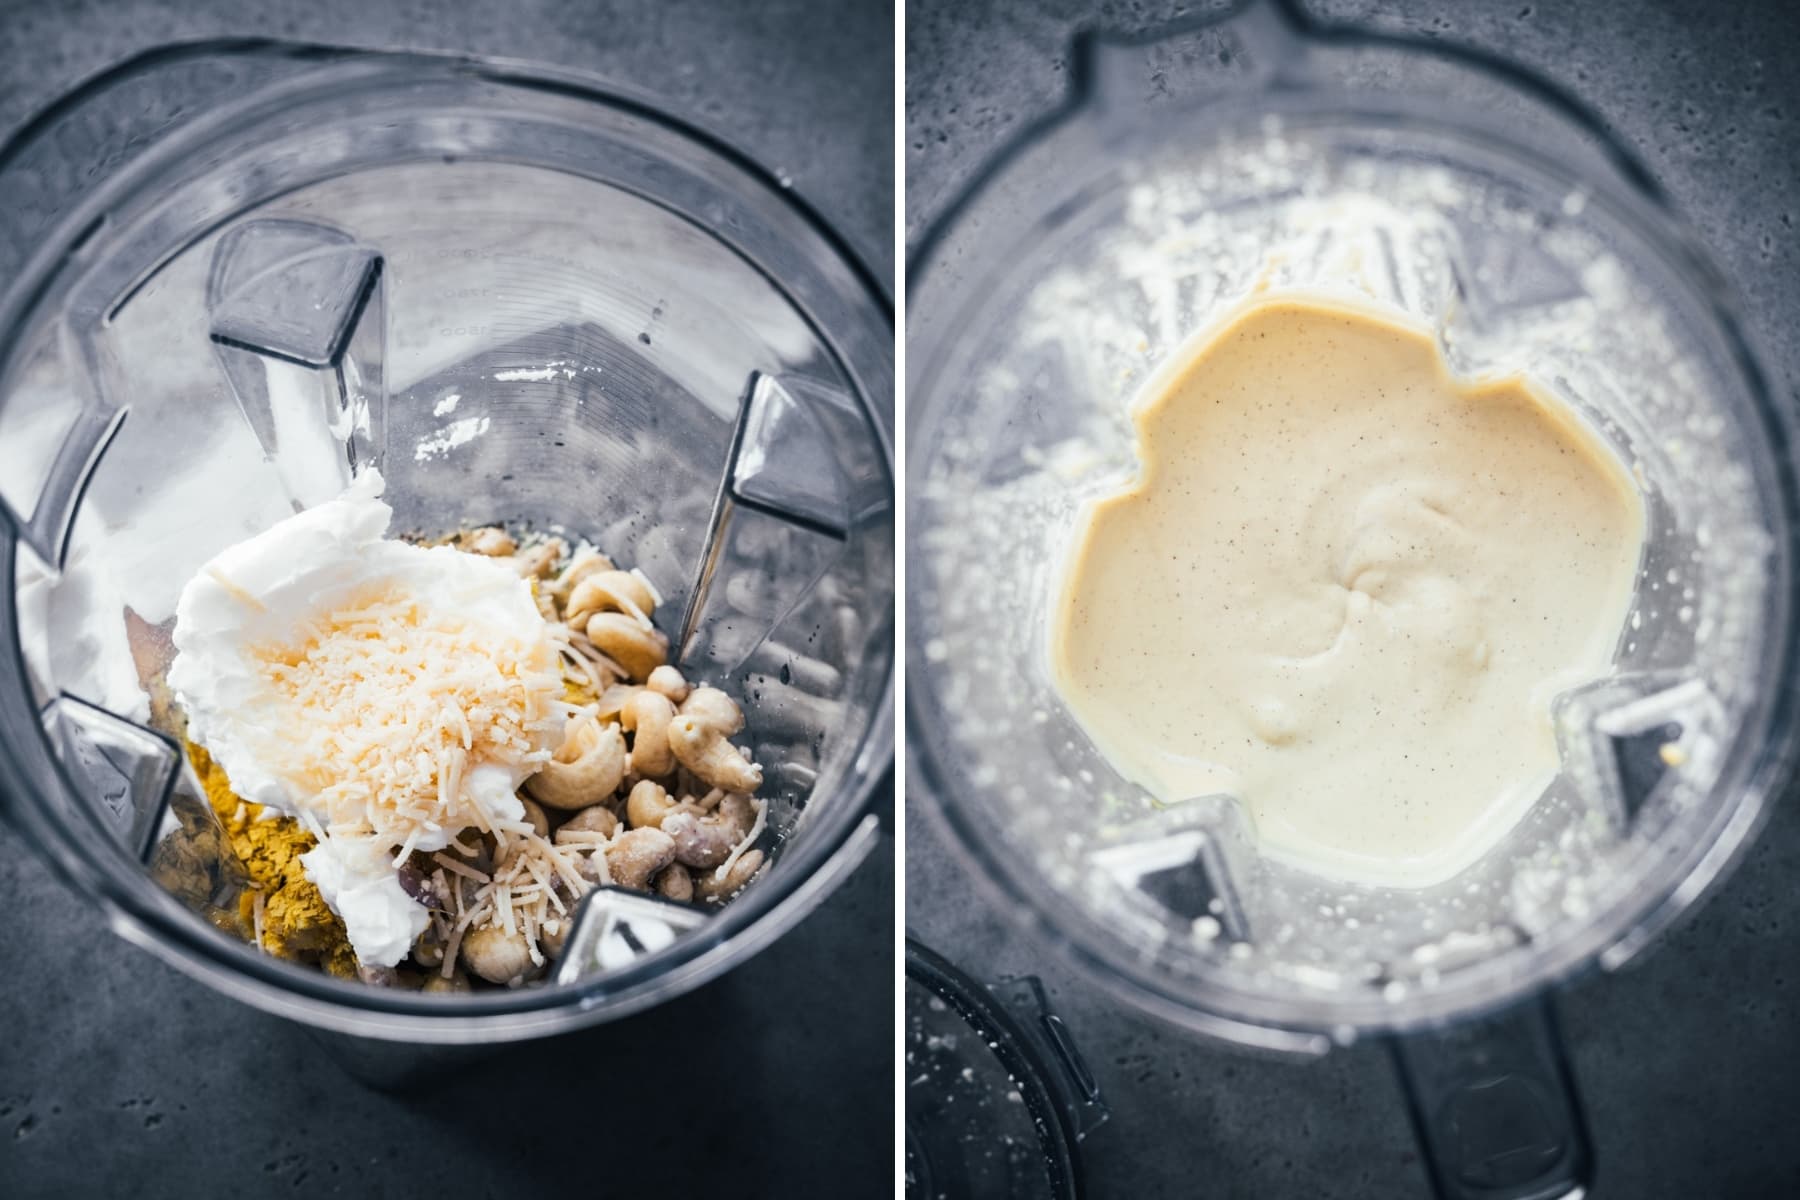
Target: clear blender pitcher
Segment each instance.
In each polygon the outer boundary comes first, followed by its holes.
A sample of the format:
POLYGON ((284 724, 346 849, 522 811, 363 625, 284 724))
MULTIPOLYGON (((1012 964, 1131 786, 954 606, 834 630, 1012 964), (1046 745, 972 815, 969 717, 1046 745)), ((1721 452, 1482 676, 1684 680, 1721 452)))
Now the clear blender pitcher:
POLYGON ((1440 45, 1315 24, 1283 5, 1245 5, 1144 42, 1091 37, 1075 48, 1072 96, 983 170, 919 248, 909 297, 908 556, 910 731, 933 808, 1010 909, 1120 999, 1196 1030, 1254 1048, 1314 1055, 1359 1036, 1390 1035, 1435 1186, 1444 1196, 1554 1196, 1586 1188, 1593 1165, 1546 991, 1578 970, 1623 965, 1734 861, 1794 761, 1793 543, 1797 524, 1792 411, 1774 394, 1727 291, 1640 166, 1570 97, 1502 62, 1440 45), (1063 706, 1049 674, 1047 612, 1083 505, 1132 477, 1136 462, 1129 403, 1161 359, 1256 291, 1286 289, 1382 305, 1428 323, 1459 376, 1524 372, 1577 408, 1633 469, 1648 510, 1648 544, 1611 676, 1560 698, 1553 712, 1562 765, 1554 781, 1502 845, 1447 883, 1416 890, 1343 885, 1263 858, 1237 800, 1221 795, 1160 804, 1111 768, 1063 706))
POLYGON ((0 338, 0 603, 0 808, 123 936, 245 1002, 340 1033, 421 1043, 485 1043, 545 1034, 626 1014, 697 986, 769 943, 829 894, 878 838, 865 801, 891 760, 893 534, 891 309, 885 296, 821 219, 737 151, 628 92, 505 62, 235 42, 156 50, 91 82, 32 122, 0 155, 8 202, 0 338), (329 496, 370 467, 382 471, 397 533, 439 534, 496 521, 583 536, 657 584, 677 666, 742 701, 751 748, 768 767, 768 866, 734 902, 701 918, 670 920, 681 936, 563 967, 545 987, 447 997, 345 983, 262 954, 213 927, 151 876, 158 849, 194 785, 177 746, 153 722, 135 630, 166 625, 183 581, 219 550, 329 496))

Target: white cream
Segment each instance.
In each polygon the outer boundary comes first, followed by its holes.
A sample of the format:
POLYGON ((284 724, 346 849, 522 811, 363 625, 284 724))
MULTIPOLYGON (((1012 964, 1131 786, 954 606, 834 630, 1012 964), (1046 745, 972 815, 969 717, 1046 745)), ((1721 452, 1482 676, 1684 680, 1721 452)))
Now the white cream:
MULTIPOLYGON (((370 716, 301 708, 269 680, 270 647, 300 645, 308 633, 330 625, 330 615, 374 590, 417 600, 435 622, 471 632, 481 645, 523 647, 526 652, 508 666, 522 673, 556 662, 548 630, 524 580, 504 563, 442 547, 428 549, 383 537, 392 511, 379 498, 383 480, 373 470, 361 476, 338 498, 308 509, 215 556, 188 582, 179 599, 169 682, 187 716, 189 736, 213 754, 241 798, 297 816, 320 836, 319 846, 302 858, 307 874, 345 923, 350 941, 364 965, 393 965, 405 956, 429 917, 398 885, 393 848, 376 838, 327 832, 332 821, 326 790, 342 780, 320 778, 297 751, 322 722, 354 723, 387 720, 387 713, 370 716)), ((478 801, 490 819, 520 820, 524 811, 514 792, 537 764, 513 753, 504 761, 469 760, 448 813, 464 800, 478 801)), ((413 850, 442 849, 469 821, 444 818, 414 832, 413 850)), ((528 754, 555 750, 561 728, 533 729, 528 754)))
POLYGON ((392 966, 405 957, 430 920, 427 910, 404 891, 390 859, 367 843, 321 836, 316 847, 300 856, 306 877, 317 886, 323 899, 345 922, 346 930, 359 961, 365 965, 392 966))

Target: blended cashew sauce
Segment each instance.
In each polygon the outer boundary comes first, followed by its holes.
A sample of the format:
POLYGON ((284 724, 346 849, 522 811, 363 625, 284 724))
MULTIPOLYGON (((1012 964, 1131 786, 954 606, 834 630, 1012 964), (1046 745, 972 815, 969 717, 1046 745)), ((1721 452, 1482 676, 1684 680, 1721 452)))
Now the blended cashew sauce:
POLYGON ((1167 802, 1226 792, 1244 801, 1266 854, 1332 877, 1391 886, 1424 886, 1452 876, 1491 847, 1527 810, 1558 765, 1549 709, 1556 693, 1606 674, 1626 617, 1645 529, 1642 503, 1624 465, 1566 406, 1516 378, 1468 385, 1452 380, 1425 329, 1309 297, 1266 298, 1192 345, 1156 377, 1135 413, 1142 471, 1130 488, 1090 505, 1076 538, 1052 618, 1051 657, 1057 683, 1072 711, 1117 770, 1167 802))

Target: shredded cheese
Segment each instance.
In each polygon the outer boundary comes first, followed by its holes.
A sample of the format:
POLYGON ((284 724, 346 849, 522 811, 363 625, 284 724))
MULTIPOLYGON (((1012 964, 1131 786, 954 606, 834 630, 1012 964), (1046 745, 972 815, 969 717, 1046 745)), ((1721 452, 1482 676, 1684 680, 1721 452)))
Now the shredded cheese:
POLYGON ((441 852, 437 852, 432 855, 433 860, 446 870, 479 883, 486 883, 490 881, 490 877, 486 874, 441 852))
POLYGON ((642 583, 650 594, 654 605, 660 608, 664 603, 664 596, 649 577, 641 568, 633 567, 629 573, 642 583))
POLYGON ((548 732, 561 727, 575 708, 565 700, 557 634, 533 640, 504 629, 480 626, 437 611, 417 597, 376 592, 310 623, 301 642, 257 647, 265 679, 292 714, 269 749, 276 772, 306 783, 319 796, 334 834, 359 831, 403 859, 421 839, 449 828, 493 829, 493 818, 461 784, 473 767, 492 763, 516 770, 546 748, 548 732))
POLYGON ((432 914, 447 929, 446 960, 453 962, 462 939, 470 929, 492 928, 523 936, 535 962, 542 966, 541 938, 555 932, 572 907, 566 898, 579 899, 595 886, 580 870, 587 852, 593 851, 591 870, 596 870, 605 878, 603 848, 608 839, 597 832, 574 844, 557 844, 541 836, 528 826, 497 849, 497 860, 490 874, 441 852, 431 856, 440 866, 460 878, 443 889, 450 895, 449 906, 432 914))
POLYGON ((446 945, 443 961, 440 968, 440 975, 446 979, 451 978, 454 971, 461 942, 469 925, 460 919, 454 928, 446 945))
POLYGON ((760 798, 750 797, 756 808, 756 817, 750 830, 740 842, 735 846, 726 860, 715 870, 714 880, 721 884, 726 880, 731 869, 745 852, 760 838, 766 826, 767 801, 760 798))

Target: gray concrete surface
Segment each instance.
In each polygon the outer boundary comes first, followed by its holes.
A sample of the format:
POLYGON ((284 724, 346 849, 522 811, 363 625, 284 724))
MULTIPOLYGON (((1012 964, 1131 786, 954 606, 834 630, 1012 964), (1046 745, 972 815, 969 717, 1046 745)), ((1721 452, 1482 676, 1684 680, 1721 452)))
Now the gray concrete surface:
MULTIPOLYGON (((1600 1160, 1597 1196, 1622 1200, 1709 1197, 1743 1200, 1800 1195, 1800 1143, 1792 1133, 1800 1111, 1800 886, 1800 790, 1786 796, 1737 875, 1647 957, 1617 976, 1583 979, 1564 994, 1562 1009, 1600 1160)), ((1238 1055, 1124 1010, 1011 925, 922 809, 916 779, 906 827, 907 924, 943 953, 986 974, 1040 973, 1099 1077, 1114 1114, 1085 1144, 1093 1197, 1398 1198, 1428 1194, 1384 1049, 1367 1043, 1305 1065, 1238 1055)), ((1800 9, 1788 3, 1450 3, 1445 0, 1331 0, 1322 15, 1470 42, 1510 55, 1574 88, 1642 152, 1740 290, 1790 397, 1800 382, 1800 254, 1794 225, 1800 221, 1800 9)), ((1159 0, 1097 5, 1076 0, 993 5, 915 0, 908 5, 905 156, 907 237, 915 240, 979 161, 1064 88, 1067 38, 1079 22, 1148 30, 1184 7, 1159 0)))
MULTIPOLYGON (((115 938, 2 827, 0 834, 0 1198, 126 1197, 665 1195, 889 1195, 893 1176, 891 1078, 894 878, 891 837, 824 908, 751 963, 680 1001, 624 1023, 514 1050, 412 1094, 383 1095, 352 1084, 305 1030, 228 1001, 115 938)), ((273 0, 133 0, 105 3, 0 3, 0 131, 8 131, 60 92, 117 59, 166 40, 252 34, 505 55, 595 71, 654 90, 784 174, 847 235, 890 288, 893 270, 892 9, 888 4, 806 0, 761 4, 675 2, 442 4, 405 0, 325 0, 300 6, 273 0)))

